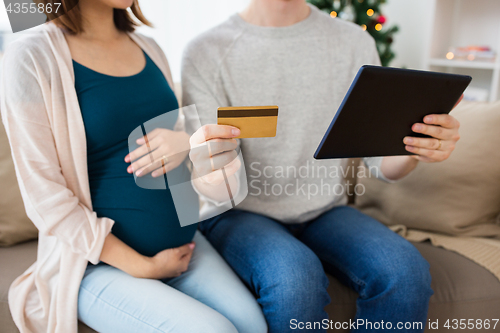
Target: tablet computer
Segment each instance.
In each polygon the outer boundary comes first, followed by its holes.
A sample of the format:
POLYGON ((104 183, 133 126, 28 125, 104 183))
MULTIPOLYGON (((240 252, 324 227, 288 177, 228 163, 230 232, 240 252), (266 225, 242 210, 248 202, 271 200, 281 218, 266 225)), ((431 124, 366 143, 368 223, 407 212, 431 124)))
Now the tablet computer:
POLYGON ((471 81, 470 76, 373 66, 362 66, 358 73, 314 155, 315 159, 328 159, 404 155, 412 155, 405 148, 403 138, 407 136, 426 137, 416 133, 411 130, 412 125, 422 121, 425 116, 431 114, 445 114, 451 111, 471 81))

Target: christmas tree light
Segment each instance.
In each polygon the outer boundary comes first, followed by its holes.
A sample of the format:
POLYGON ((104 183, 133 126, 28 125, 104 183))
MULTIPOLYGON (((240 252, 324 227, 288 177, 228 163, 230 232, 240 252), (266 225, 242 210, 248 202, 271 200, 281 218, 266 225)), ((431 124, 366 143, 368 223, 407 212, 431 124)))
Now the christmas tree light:
POLYGON ((392 50, 393 36, 398 30, 398 26, 385 27, 386 18, 382 13, 380 8, 387 0, 306 0, 325 12, 335 19, 344 19, 352 21, 359 25, 373 37, 376 43, 378 52, 383 66, 388 66, 395 56, 392 50))

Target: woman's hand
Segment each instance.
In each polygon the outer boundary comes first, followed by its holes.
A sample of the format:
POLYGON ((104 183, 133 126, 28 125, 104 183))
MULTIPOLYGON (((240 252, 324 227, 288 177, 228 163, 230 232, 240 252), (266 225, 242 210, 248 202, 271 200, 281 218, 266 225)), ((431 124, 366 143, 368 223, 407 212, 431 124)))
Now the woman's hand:
POLYGON ((146 261, 146 265, 144 270, 137 277, 152 279, 158 279, 171 278, 179 276, 187 270, 195 247, 195 243, 191 242, 180 247, 164 250, 160 252, 153 257, 145 257, 146 261))
POLYGON ((152 177, 158 177, 178 167, 185 159, 189 152, 189 135, 184 132, 173 131, 167 129, 157 128, 135 142, 141 146, 129 154, 125 158, 125 162, 132 163, 127 169, 128 173, 135 173, 138 178, 152 172, 152 177))
POLYGON ((238 143, 234 138, 240 135, 240 130, 235 127, 223 125, 205 125, 195 132, 190 139, 191 150, 190 153, 190 158, 193 163, 195 179, 199 177, 203 182, 212 185, 218 185, 224 182, 224 177, 220 169, 224 168, 227 177, 229 177, 237 172, 241 166, 241 161, 237 158, 238 154, 236 150, 238 147, 238 143))
POLYGON ((100 256, 100 260, 127 273, 132 276, 139 278, 160 279, 174 277, 178 276, 187 270, 195 245, 194 241, 177 248, 168 249, 160 252, 153 257, 148 257, 140 254, 110 232, 106 237, 100 256))

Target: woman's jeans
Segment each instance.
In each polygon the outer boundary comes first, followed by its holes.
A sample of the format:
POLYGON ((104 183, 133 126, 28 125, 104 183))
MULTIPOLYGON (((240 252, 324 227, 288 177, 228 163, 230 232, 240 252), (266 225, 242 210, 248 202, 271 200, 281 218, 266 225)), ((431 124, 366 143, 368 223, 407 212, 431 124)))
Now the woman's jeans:
POLYGON ((329 323, 324 307, 331 301, 327 290, 328 281, 325 270, 358 293, 356 320, 360 324, 362 319, 367 325, 351 327, 351 331, 367 332, 372 331, 388 331, 389 324, 395 332, 422 332, 426 324, 429 299, 432 294, 429 265, 413 245, 377 221, 350 207, 335 207, 312 221, 297 225, 285 225, 264 216, 240 210, 232 210, 200 224, 200 228, 207 238, 255 294, 262 308, 271 333, 284 332, 326 332, 325 327, 316 323, 329 323), (383 322, 384 328, 374 329, 383 322), (312 329, 305 329, 310 321, 312 329))
POLYGON ((184 333, 243 333, 265 333, 267 329, 263 314, 254 297, 235 274, 201 234, 197 232, 194 239, 196 246, 187 272, 178 277, 164 281, 135 278, 109 265, 101 264, 95 266, 89 265, 82 280, 78 300, 78 318, 83 322, 98 332, 143 333, 155 332, 184 333))

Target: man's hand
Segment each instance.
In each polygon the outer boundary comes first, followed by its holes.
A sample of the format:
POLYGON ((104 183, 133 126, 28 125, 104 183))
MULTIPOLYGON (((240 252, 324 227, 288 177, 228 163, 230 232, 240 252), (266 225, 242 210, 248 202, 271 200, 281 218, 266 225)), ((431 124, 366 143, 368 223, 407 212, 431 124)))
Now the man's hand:
MULTIPOLYGON (((440 162, 448 159, 454 149, 457 142, 460 138, 459 131, 460 123, 452 116, 448 114, 441 114, 439 115, 429 115, 424 118, 424 124, 418 122, 412 126, 412 130, 417 133, 425 134, 433 138, 427 138, 405 137, 403 141, 406 146, 406 150, 417 155, 412 157, 420 161, 432 163, 433 162, 440 162)), ((464 96, 462 95, 455 105, 454 108, 462 101, 464 96)))
MULTIPOLYGON (((419 161, 431 163, 444 161, 449 158, 454 149, 457 142, 460 138, 459 131, 460 123, 453 116, 446 114, 428 115, 424 118, 424 123, 417 123, 412 126, 412 130, 417 133, 426 134, 432 138, 405 137, 403 141, 405 145, 406 150, 417 155, 405 156, 396 156, 384 157, 381 167, 383 173, 385 177, 391 180, 401 179, 412 171, 417 165, 419 161)), ((455 106, 455 107, 463 100, 463 94, 455 106)))
POLYGON ((429 115, 424 118, 424 123, 417 123, 412 126, 412 130, 417 133, 425 134, 431 136, 432 138, 405 137, 403 141, 406 145, 406 150, 417 155, 412 157, 424 162, 440 162, 448 159, 455 148, 456 143, 460 138, 459 131, 460 123, 452 116, 445 113, 440 115, 429 115))
POLYGON ((136 143, 141 146, 129 154, 125 158, 125 162, 132 163, 127 169, 128 174, 134 172, 138 178, 152 172, 152 177, 158 177, 178 167, 185 159, 189 151, 189 135, 184 132, 179 132, 161 128, 157 128, 143 137, 138 139, 136 143))
POLYGON ((238 146, 237 141, 233 138, 240 135, 240 130, 235 127, 223 125, 205 125, 193 134, 190 140, 191 149, 190 154, 190 158, 193 163, 195 179, 199 177, 203 182, 212 185, 219 185, 225 180, 220 169, 224 168, 228 178, 237 172, 241 166, 241 162, 237 159, 238 154, 236 150, 238 146))

